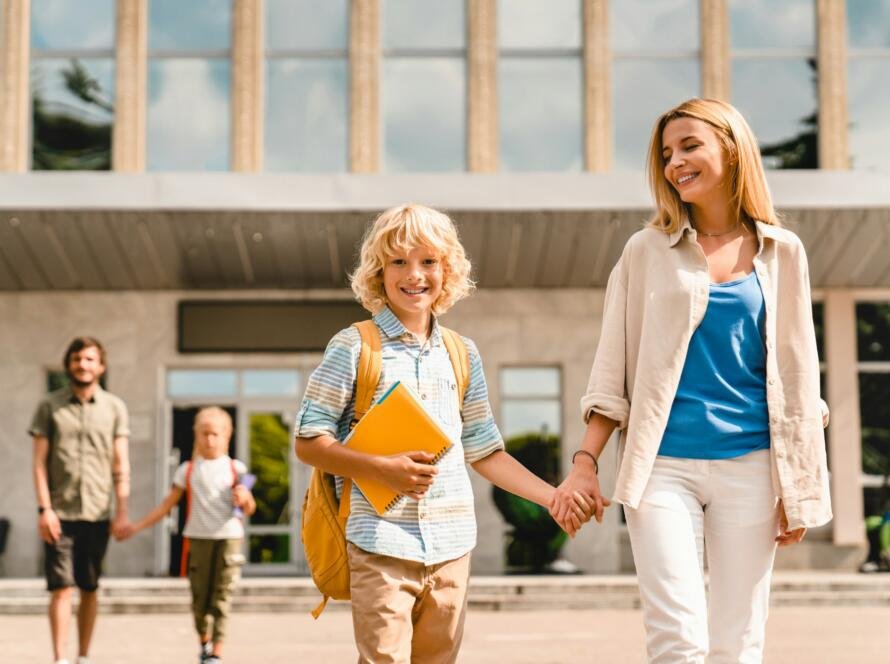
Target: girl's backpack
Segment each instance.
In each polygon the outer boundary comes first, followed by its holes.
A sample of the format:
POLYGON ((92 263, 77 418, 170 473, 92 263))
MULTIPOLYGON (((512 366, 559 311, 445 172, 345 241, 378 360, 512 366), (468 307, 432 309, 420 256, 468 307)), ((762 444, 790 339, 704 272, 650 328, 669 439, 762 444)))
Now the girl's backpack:
MULTIPOLYGON (((346 546, 345 529, 350 510, 351 480, 344 478, 340 501, 336 498, 335 477, 314 467, 303 504, 301 533, 307 564, 314 583, 323 596, 322 602, 310 613, 317 619, 324 609, 329 598, 341 600, 350 599, 350 578, 346 546)), ((378 328, 372 319, 353 324, 361 335, 361 348, 356 378, 355 399, 355 416, 351 424, 352 428, 369 410, 381 373, 381 341, 378 328)), ((463 404, 463 398, 469 383, 470 372, 468 351, 461 337, 453 331, 440 326, 441 334, 452 364, 457 382, 459 404, 463 404)))

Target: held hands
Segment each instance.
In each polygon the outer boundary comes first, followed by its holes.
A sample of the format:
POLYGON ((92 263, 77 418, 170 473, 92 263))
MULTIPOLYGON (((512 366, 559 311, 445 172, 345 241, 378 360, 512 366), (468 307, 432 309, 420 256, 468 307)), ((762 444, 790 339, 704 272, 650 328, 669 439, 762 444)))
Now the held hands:
POLYGON ((581 455, 577 460, 569 474, 556 490, 550 508, 551 517, 573 538, 581 526, 594 517, 598 523, 602 522, 604 509, 611 505, 611 501, 602 495, 593 463, 581 455))
POLYGON ((137 527, 132 523, 126 520, 126 522, 112 528, 112 533, 117 541, 121 542, 130 538, 138 531, 137 527))
POLYGON ((788 521, 782 501, 780 499, 777 506, 779 532, 775 540, 780 547, 799 543, 805 536, 807 528, 799 528, 791 530, 788 529, 788 521))
POLYGON ((438 470, 433 464, 435 456, 427 452, 418 451, 386 456, 377 457, 377 465, 378 479, 383 483, 400 494, 407 496, 415 500, 420 500, 429 489, 438 470))

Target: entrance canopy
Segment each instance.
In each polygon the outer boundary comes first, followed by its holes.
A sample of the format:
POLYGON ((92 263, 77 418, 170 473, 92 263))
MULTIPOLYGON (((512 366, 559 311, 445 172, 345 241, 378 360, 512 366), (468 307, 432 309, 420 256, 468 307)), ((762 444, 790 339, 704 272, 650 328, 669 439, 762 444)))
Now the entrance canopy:
MULTIPOLYGON (((406 201, 423 202, 449 212, 458 224, 480 287, 562 288, 603 286, 628 237, 644 224, 652 209, 643 174, 347 175, 322 176, 218 174, 29 173, 0 175, 0 291, 210 289, 301 289, 343 287, 354 262, 365 224, 382 209, 406 201)), ((813 287, 890 287, 890 176, 850 172, 788 171, 769 173, 771 191, 787 226, 799 234, 808 250, 813 287)))

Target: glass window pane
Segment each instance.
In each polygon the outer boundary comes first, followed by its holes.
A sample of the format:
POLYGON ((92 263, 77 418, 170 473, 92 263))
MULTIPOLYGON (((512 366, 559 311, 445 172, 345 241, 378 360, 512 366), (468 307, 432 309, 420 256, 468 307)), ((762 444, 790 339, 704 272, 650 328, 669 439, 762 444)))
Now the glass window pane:
POLYGON ((890 48, 890 0, 848 0, 846 4, 848 31, 848 44, 850 48, 890 48))
POLYGON ((699 65, 697 61, 656 60, 618 60, 613 64, 614 106, 613 114, 615 126, 614 139, 614 170, 632 170, 639 171, 645 169, 648 144, 655 121, 661 113, 698 94, 699 86, 699 65))
POLYGON ((246 370, 242 372, 242 393, 247 396, 298 396, 299 380, 299 373, 294 370, 246 370))
POLYGON ((250 520, 250 525, 288 525, 290 521, 289 511, 290 493, 290 459, 291 439, 289 426, 279 413, 255 412, 249 415, 250 472, 257 477, 256 483, 252 491, 257 504, 257 510, 250 520))
POLYGON ((186 2, 179 0, 149 0, 148 50, 186 50, 195 51, 213 49, 229 49, 231 37, 231 0, 206 0, 186 2))
POLYGON ((149 61, 149 74, 147 137, 148 170, 227 170, 229 162, 229 143, 230 121, 229 105, 230 65, 227 59, 165 59, 149 61))
POLYGON ((266 534, 268 535, 251 535, 249 538, 249 562, 254 564, 285 563, 289 562, 290 558, 290 535, 266 534))
POLYGON ((547 171, 578 170, 582 169, 583 141, 582 115, 583 111, 581 61, 576 58, 501 58, 499 65, 499 100, 501 169, 507 171, 547 171))
POLYGON ((776 48, 815 47, 815 0, 785 0, 778 2, 771 0, 730 0, 730 17, 731 47, 736 48, 776 48))
POLYGON ((817 135, 817 97, 815 64, 804 59, 734 60, 732 70, 732 102, 743 114, 757 137, 763 157, 764 166, 768 168, 793 168, 797 169, 818 168, 817 135))
POLYGON ((699 0, 622 0, 610 4, 609 9, 611 45, 614 51, 643 50, 661 49, 668 50, 680 50, 697 49, 699 45, 699 0))
POLYGON ((498 35, 500 48, 580 48, 581 44, 582 13, 580 0, 500 0, 497 5, 498 35))
POLYGON ((560 397, 560 369, 553 367, 526 367, 524 368, 501 368, 500 377, 501 381, 500 388, 502 398, 520 396, 551 396, 560 397))
MULTIPOLYGON (((890 303, 860 303, 856 305, 857 320, 858 358, 859 362, 876 361, 890 361, 890 303)), ((890 401, 884 403, 884 408, 890 412, 890 401)))
POLYGON ((857 58, 849 60, 849 100, 848 107, 850 116, 849 133, 849 141, 852 167, 859 170, 890 171, 890 97, 890 86, 886 85, 890 77, 890 58, 876 59, 866 59, 857 58))
POLYGON ((348 46, 348 0, 265 0, 265 31, 266 49, 328 49, 345 50, 348 46))
POLYGON ((561 431, 560 401, 548 399, 546 400, 504 400, 502 406, 502 432, 505 438, 528 434, 559 435, 561 431))
POLYGON ((859 377, 862 444, 862 470, 864 474, 879 475, 890 475, 890 410, 887 406, 890 402, 890 373, 860 373, 859 377))
POLYGON ((264 165, 267 171, 292 171, 335 172, 348 170, 348 67, 345 59, 276 59, 267 62, 267 92, 264 165))
POLYGON ((31 70, 32 116, 32 170, 109 170, 111 166, 111 138, 113 119, 113 90, 114 72, 112 59, 42 59, 34 59, 31 70))
POLYGON ((167 378, 167 394, 172 397, 210 396, 235 396, 237 392, 237 379, 236 372, 232 370, 200 369, 195 370, 183 369, 181 370, 169 370, 167 378))
POLYGON ((114 0, 38 0, 31 0, 31 46, 35 49, 90 49, 105 50, 114 48, 114 0))
POLYGON ((408 48, 412 49, 449 48, 464 48, 466 38, 464 0, 382 0, 383 47, 387 49, 408 48))
POLYGON ((384 61, 383 76, 384 165, 387 171, 455 171, 465 169, 465 60, 454 58, 388 58, 384 61))

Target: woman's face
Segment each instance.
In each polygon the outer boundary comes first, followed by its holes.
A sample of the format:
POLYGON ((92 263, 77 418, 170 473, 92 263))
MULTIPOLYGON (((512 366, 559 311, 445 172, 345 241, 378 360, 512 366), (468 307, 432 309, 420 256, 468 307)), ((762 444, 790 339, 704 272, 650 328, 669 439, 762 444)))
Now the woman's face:
POLYGON ((664 166, 663 172, 666 179, 678 192, 683 201, 692 205, 701 205, 712 199, 716 193, 729 192, 721 187, 728 173, 728 163, 723 145, 712 127, 705 122, 694 118, 682 117, 669 121, 662 131, 662 154, 664 166))

